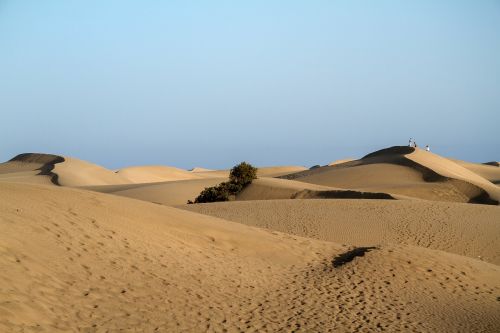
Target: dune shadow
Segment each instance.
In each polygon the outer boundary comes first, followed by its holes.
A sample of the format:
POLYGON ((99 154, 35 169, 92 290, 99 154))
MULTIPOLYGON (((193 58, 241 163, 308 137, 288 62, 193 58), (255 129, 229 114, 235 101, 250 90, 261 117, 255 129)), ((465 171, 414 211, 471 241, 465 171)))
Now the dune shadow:
POLYGON ((340 254, 333 259, 332 263, 334 268, 340 267, 341 266, 353 260, 357 257, 362 257, 364 256, 366 252, 370 252, 372 250, 378 249, 378 247, 372 247, 358 247, 351 250, 347 252, 340 254))
POLYGON ((389 194, 380 192, 365 192, 350 190, 334 190, 320 191, 308 190, 304 190, 296 193, 290 199, 376 199, 395 200, 395 198, 389 194))
POLYGON ((52 183, 59 186, 58 175, 52 172, 52 171, 57 163, 61 163, 65 161, 64 157, 56 155, 51 154, 31 153, 24 153, 16 156, 8 162, 14 162, 33 163, 42 164, 41 168, 35 169, 40 171, 37 175, 45 175, 49 176, 52 183))

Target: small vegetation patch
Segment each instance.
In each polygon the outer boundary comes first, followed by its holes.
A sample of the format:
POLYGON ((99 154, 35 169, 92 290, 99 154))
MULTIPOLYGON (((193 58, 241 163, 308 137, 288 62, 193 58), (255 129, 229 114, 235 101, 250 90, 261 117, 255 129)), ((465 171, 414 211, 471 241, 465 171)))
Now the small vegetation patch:
POLYGON ((332 263, 333 263, 333 267, 336 268, 354 260, 354 258, 364 256, 365 253, 375 249, 377 249, 377 247, 358 247, 346 252, 341 254, 335 257, 332 263))
POLYGON ((197 203, 203 203, 227 201, 231 200, 256 178, 257 178, 257 169, 248 163, 242 162, 231 169, 228 182, 224 182, 216 186, 205 188, 193 202, 189 199, 188 204, 197 203))

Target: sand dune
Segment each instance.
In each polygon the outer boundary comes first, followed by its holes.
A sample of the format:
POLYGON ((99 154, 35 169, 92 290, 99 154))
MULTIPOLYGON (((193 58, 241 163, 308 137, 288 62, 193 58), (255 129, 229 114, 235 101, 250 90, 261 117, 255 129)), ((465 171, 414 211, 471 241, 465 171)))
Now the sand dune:
POLYGON ((237 200, 260 200, 283 199, 289 199, 299 192, 307 189, 319 191, 324 190, 334 190, 334 188, 325 186, 305 183, 296 181, 272 178, 266 178, 259 178, 255 180, 249 185, 237 196, 237 200))
POLYGON ((165 166, 137 166, 135 167, 129 167, 118 170, 117 174, 127 179, 133 183, 147 183, 160 182, 193 179, 197 179, 201 178, 194 173, 184 170, 178 168, 165 166))
POLYGON ((274 166, 272 167, 260 167, 259 166, 257 175, 260 177, 276 177, 296 172, 302 171, 308 169, 306 167, 298 166, 274 166))
POLYGON ((472 163, 460 160, 450 159, 454 162, 482 177, 495 184, 500 186, 500 168, 497 161, 495 166, 494 162, 487 162, 492 164, 486 164, 472 163))
POLYGON ((101 185, 124 184, 131 183, 128 179, 119 175, 112 171, 101 166, 74 158, 64 157, 65 162, 56 164, 52 172, 57 175, 57 184, 64 186, 70 186, 74 187, 78 186, 101 185))
POLYGON ((55 174, 52 171, 56 163, 61 163, 65 159, 61 156, 49 154, 26 153, 18 155, 6 162, 0 164, 0 181, 27 183, 51 184, 57 181, 55 174))
POLYGON ((84 187, 85 189, 127 197, 151 202, 166 205, 181 205, 187 203, 188 200, 194 200, 204 188, 217 185, 227 179, 225 178, 204 178, 198 179, 165 182, 146 184, 131 184, 121 185, 99 186, 90 186, 84 187))
MULTIPOLYGON (((307 170, 307 168, 298 166, 274 166, 270 167, 258 167, 258 171, 257 175, 260 177, 276 177, 300 171, 307 170)), ((219 177, 223 177, 225 178, 229 177, 229 170, 209 170, 201 168, 195 168, 192 172, 199 176, 207 178, 219 177)))
POLYGON ((336 165, 323 167, 282 176, 284 178, 309 183, 333 187, 365 191, 375 191, 429 200, 497 204, 500 197, 500 188, 479 175, 449 160, 432 153, 408 147, 392 147, 367 155, 361 159, 336 165))
POLYGON ((472 331, 495 332, 500 324, 500 268, 495 265, 450 253, 410 246, 383 244, 359 257, 346 246, 253 228, 211 217, 121 197, 80 190, 49 186, 3 183, 0 187, 0 261, 3 268, 0 272, 0 330, 5 332, 26 331, 175 331, 314 331, 331 332, 365 330, 369 331, 458 332, 472 331), (343 264, 333 268, 333 261, 343 264))
POLYGON ((212 169, 208 169, 200 167, 195 167, 188 171, 195 173, 204 172, 212 171, 216 171, 212 169))
POLYGON ((367 198, 392 199, 395 198, 385 193, 379 193, 355 191, 348 191, 337 188, 306 183, 297 181, 273 178, 263 177, 255 180, 242 191, 241 193, 237 195, 236 200, 262 200, 285 199, 295 199, 338 198, 367 198))
POLYGON ((366 200, 349 200, 275 200, 186 205, 181 208, 245 224, 312 238, 344 244, 363 246, 392 243, 414 245, 463 255, 500 265, 500 207, 424 201, 366 200))
POLYGON ((345 159, 341 159, 333 161, 328 164, 328 166, 332 166, 341 164, 353 161, 354 160, 356 159, 354 158, 347 158, 345 159))
POLYGON ((462 166, 450 160, 440 156, 417 148, 413 153, 406 155, 405 157, 430 169, 440 175, 448 178, 461 180, 468 183, 475 185, 488 193, 489 197, 498 202, 500 199, 500 188, 496 186, 486 179, 462 166))
POLYGON ((80 186, 99 185, 122 184, 130 183, 129 180, 117 174, 112 171, 98 165, 74 158, 48 154, 30 153, 19 155, 7 162, 0 164, 0 180, 21 182, 26 183, 52 183, 64 186, 80 186))

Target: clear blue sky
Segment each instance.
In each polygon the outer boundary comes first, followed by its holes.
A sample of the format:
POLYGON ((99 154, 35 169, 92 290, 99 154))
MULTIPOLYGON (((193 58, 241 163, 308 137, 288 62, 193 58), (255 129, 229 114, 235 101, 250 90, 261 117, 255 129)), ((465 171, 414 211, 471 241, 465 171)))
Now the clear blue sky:
POLYGON ((82 158, 112 168, 128 165, 165 164, 188 168, 193 166, 226 167, 243 160, 259 165, 287 164, 314 165, 349 156, 356 157, 386 146, 406 144, 411 135, 419 145, 430 144, 433 151, 448 156, 477 161, 500 160, 500 0, 434 1, 150 1, 38 1, 0 0, 0 159, 5 160, 21 152, 50 152, 82 158))

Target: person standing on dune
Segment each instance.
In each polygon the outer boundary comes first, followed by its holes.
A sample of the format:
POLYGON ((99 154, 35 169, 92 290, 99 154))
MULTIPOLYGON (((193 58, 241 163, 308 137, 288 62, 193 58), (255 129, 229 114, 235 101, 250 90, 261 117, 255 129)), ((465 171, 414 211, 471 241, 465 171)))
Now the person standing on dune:
POLYGON ((411 147, 412 147, 412 137, 411 139, 410 137, 408 146, 411 147))
POLYGON ((425 150, 428 152, 430 152, 430 148, 429 145, 426 145, 425 150))

